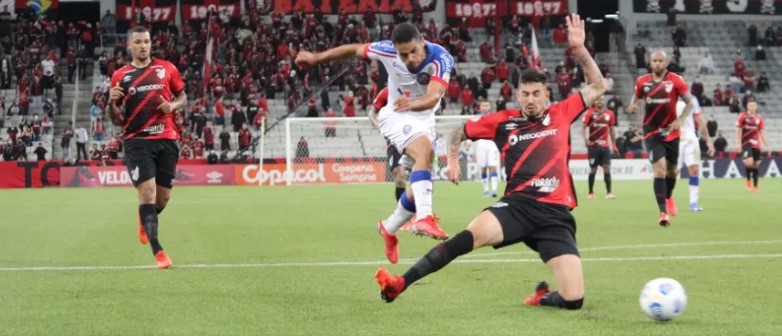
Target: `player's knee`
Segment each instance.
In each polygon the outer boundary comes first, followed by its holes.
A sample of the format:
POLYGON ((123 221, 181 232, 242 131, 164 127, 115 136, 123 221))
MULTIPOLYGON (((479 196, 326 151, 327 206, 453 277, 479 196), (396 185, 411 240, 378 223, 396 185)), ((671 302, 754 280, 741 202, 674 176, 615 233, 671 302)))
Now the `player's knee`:
POLYGON ((158 194, 155 201, 156 207, 158 210, 158 212, 162 212, 162 211, 167 205, 170 199, 170 195, 164 195, 158 194))
POLYGON ((139 199, 141 203, 146 204, 156 203, 156 191, 154 186, 150 186, 145 183, 138 186, 138 191, 139 199))

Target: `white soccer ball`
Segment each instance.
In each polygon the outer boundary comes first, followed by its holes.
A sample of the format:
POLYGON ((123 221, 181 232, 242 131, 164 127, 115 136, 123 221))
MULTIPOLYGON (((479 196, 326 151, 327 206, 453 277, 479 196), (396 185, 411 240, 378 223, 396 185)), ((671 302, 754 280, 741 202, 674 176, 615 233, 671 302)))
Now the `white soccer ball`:
POLYGON ((683 287, 678 281, 668 278, 658 278, 647 283, 642 290, 640 298, 640 305, 645 314, 651 318, 660 321, 668 321, 680 315, 685 309, 687 305, 687 296, 683 287))

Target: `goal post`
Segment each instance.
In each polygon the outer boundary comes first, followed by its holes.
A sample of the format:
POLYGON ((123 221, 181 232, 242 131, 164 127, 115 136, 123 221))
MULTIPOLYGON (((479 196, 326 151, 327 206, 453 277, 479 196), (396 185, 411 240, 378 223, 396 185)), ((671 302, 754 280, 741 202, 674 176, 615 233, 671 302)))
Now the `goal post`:
MULTIPOLYGON (((286 118, 284 125, 284 143, 280 144, 270 140, 265 143, 270 152, 274 150, 273 146, 283 145, 285 156, 285 170, 282 179, 286 185, 311 184, 327 184, 376 183, 392 181, 390 170, 392 163, 387 160, 387 142, 378 130, 374 128, 367 117, 337 117, 335 118, 286 118)), ((453 128, 462 127, 465 121, 478 116, 435 116, 435 129, 438 137, 435 141, 435 158, 433 168, 433 180, 445 180, 445 173, 447 149, 447 139, 453 128)), ((479 178, 479 172, 472 159, 473 155, 460 155, 463 180, 474 180, 479 178)))

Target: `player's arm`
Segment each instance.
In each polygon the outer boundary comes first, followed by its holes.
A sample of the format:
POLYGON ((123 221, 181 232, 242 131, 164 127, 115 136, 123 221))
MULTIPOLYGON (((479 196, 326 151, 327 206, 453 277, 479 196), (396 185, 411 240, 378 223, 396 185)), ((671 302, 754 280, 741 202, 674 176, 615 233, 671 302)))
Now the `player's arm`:
POLYGON ((379 129, 378 112, 374 107, 370 107, 370 109, 368 113, 368 118, 370 122, 375 129, 379 129))
POLYGON ((425 95, 415 100, 410 101, 409 108, 410 111, 422 111, 432 109, 439 103, 446 90, 446 86, 442 82, 431 80, 427 87, 427 90, 425 95))
POLYGON ((609 128, 609 135, 610 143, 609 145, 613 153, 618 153, 618 149, 616 146, 616 136, 615 127, 616 126, 612 125, 609 128))
POLYGON ((568 42, 569 46, 573 51, 573 55, 575 59, 582 68, 585 78, 587 84, 580 92, 585 106, 591 106, 595 100, 603 95, 607 91, 607 86, 603 77, 596 63, 589 53, 584 44, 585 36, 584 21, 576 14, 572 14, 565 19, 568 27, 568 42))
POLYGON ((506 114, 501 111, 488 116, 484 116, 477 120, 469 120, 461 127, 454 128, 448 138, 448 169, 446 173, 447 178, 453 183, 458 185, 460 173, 459 159, 459 152, 462 142, 466 140, 476 140, 483 139, 494 140, 497 133, 497 126, 502 119, 507 120, 506 114))
POLYGON ((123 89, 119 85, 120 78, 121 76, 118 70, 112 78, 111 82, 111 88, 109 92, 109 100, 106 108, 109 115, 113 123, 118 126, 122 126, 124 121, 122 116, 124 115, 124 105, 122 101, 125 95, 123 89))
POLYGON ((409 101, 404 98, 396 100, 396 110, 401 111, 423 111, 433 109, 440 101, 446 91, 452 70, 454 65, 454 61, 452 56, 445 51, 436 56, 432 63, 436 65, 437 72, 431 75, 426 92, 423 96, 417 99, 409 101), (403 106, 406 102, 408 104, 407 109, 403 106))
POLYGON ((769 142, 767 138, 764 125, 764 121, 761 119, 758 129, 759 137, 763 145, 768 149, 769 149, 769 155, 771 154, 770 149, 769 142))
POLYGON ((306 51, 300 51, 295 61, 298 66, 311 66, 355 57, 362 58, 369 58, 365 52, 365 51, 369 46, 369 44, 346 44, 318 53, 313 53, 306 51))
POLYGON ((641 82, 641 77, 639 77, 636 81, 634 89, 634 93, 628 106, 628 112, 631 113, 635 113, 642 100, 639 98, 642 98, 643 93, 642 88, 644 87, 640 84, 641 82))
POLYGON ((172 74, 169 81, 169 87, 175 95, 175 100, 168 102, 161 98, 161 103, 157 108, 165 113, 171 113, 177 110, 184 110, 187 105, 187 98, 185 90, 185 85, 178 70, 171 63, 167 64, 170 68, 172 74))
POLYGON ((694 99, 690 93, 686 91, 686 85, 682 82, 681 84, 684 88, 684 92, 680 93, 680 97, 684 100, 685 104, 686 104, 682 113, 677 119, 675 124, 672 124, 672 129, 679 129, 683 120, 687 120, 686 119, 692 111, 694 107, 693 99, 694 99))
POLYGON ((694 119, 697 124, 702 137, 705 139, 708 149, 708 155, 710 156, 714 155, 714 148, 712 140, 708 132, 705 121, 701 113, 697 113, 699 114, 694 114, 694 119))
POLYGON ((589 131, 586 120, 586 116, 585 116, 583 125, 582 126, 582 134, 584 138, 584 139, 585 144, 588 148, 591 144, 589 140, 589 131))
POLYGON ((450 181, 458 185, 460 173, 459 154, 462 142, 467 140, 465 133, 466 124, 462 127, 455 127, 448 137, 447 166, 447 176, 450 181))
POLYGON ((372 105, 368 113, 368 117, 371 123, 375 128, 379 130, 379 118, 378 120, 379 110, 381 109, 387 104, 388 92, 388 88, 386 87, 381 90, 376 96, 372 105))

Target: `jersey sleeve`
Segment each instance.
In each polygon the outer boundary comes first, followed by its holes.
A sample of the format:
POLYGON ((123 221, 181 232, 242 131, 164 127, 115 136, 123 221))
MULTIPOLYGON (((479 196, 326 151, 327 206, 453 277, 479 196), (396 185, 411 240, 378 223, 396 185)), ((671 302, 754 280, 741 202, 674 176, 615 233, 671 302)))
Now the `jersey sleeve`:
POLYGON ((169 87, 171 91, 175 96, 182 92, 185 86, 182 78, 180 73, 177 68, 172 65, 174 64, 168 63, 167 66, 171 74, 169 80, 169 87))
POLYGON ((392 60, 397 57, 396 50, 390 40, 376 41, 378 42, 369 43, 364 46, 364 58, 371 59, 381 61, 392 60))
POLYGON ((442 49, 432 62, 435 66, 435 71, 431 78, 431 79, 436 81, 447 87, 450 80, 450 75, 452 71, 454 64, 454 60, 452 56, 448 52, 441 48, 442 49))
POLYGON ((487 116, 484 116, 476 120, 468 120, 464 126, 464 133, 466 138, 472 140, 477 140, 484 139, 493 140, 497 133, 497 126, 503 121, 508 119, 508 115, 505 111, 501 111, 487 116))
POLYGON ((697 115, 701 115, 702 113, 702 109, 697 99, 698 98, 692 97, 691 96, 692 104, 693 104, 692 113, 694 116, 697 115))
POLYGON ((639 98, 643 97, 643 90, 642 92, 643 87, 642 80, 643 76, 641 77, 639 77, 636 81, 634 89, 634 93, 635 97, 639 98))
POLYGON ((575 121, 583 111, 587 109, 580 91, 575 92, 577 93, 572 94, 566 99, 555 104, 551 107, 552 115, 559 117, 565 118, 571 123, 575 121))
POLYGON ((744 127, 744 123, 745 117, 744 113, 741 113, 738 118, 736 123, 736 127, 738 128, 742 128, 744 127))
POLYGON ((582 124, 583 122, 584 126, 589 126, 590 118, 591 114, 589 113, 585 113, 582 119, 582 124))
POLYGON ((113 73, 110 82, 110 88, 113 87, 115 87, 120 81, 124 72, 125 71, 119 71, 122 69, 119 69, 113 73))
POLYGON ((759 117, 758 128, 757 126, 758 131, 764 130, 764 119, 761 117, 759 117))
POLYGON ((378 111, 384 107, 387 103, 388 97, 388 88, 386 87, 381 90, 376 97, 373 103, 373 105, 374 109, 378 111))
POLYGON ((607 110, 608 115, 609 113, 610 118, 609 122, 609 126, 612 127, 616 126, 616 114, 611 110, 607 110))
POLYGON ((674 87, 676 91, 679 96, 684 96, 684 95, 689 93, 689 90, 686 83, 684 81, 682 77, 678 75, 674 75, 673 77, 672 75, 672 81, 674 85, 674 87))

